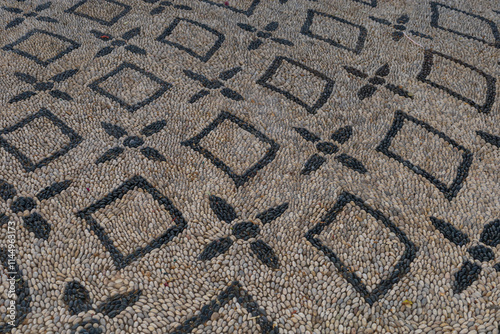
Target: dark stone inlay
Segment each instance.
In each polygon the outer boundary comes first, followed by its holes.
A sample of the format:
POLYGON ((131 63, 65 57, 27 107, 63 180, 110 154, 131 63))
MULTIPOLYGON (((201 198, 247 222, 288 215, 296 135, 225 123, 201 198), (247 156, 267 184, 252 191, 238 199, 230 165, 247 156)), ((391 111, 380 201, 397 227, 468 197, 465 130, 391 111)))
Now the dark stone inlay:
POLYGON ((260 227, 257 225, 251 222, 244 222, 236 224, 232 227, 232 232, 234 236, 238 239, 241 239, 246 241, 252 238, 255 238, 260 232, 260 227))
POLYGON ((187 53, 203 62, 207 62, 215 53, 222 45, 225 39, 224 35, 218 31, 206 25, 189 19, 182 18, 176 17, 172 22, 156 40, 163 43, 173 46, 187 53), (170 41, 165 38, 170 36, 174 30, 180 22, 186 22, 201 28, 212 34, 217 38, 215 42, 211 48, 204 54, 199 54, 193 50, 176 42, 170 41))
POLYGON ((253 299, 253 297, 244 290, 239 282, 235 281, 208 304, 203 307, 197 315, 188 319, 181 325, 176 328, 172 334, 184 334, 191 333, 196 328, 207 322, 215 312, 217 312, 224 307, 230 302, 234 300, 250 313, 260 327, 260 333, 265 334, 279 334, 279 328, 269 320, 265 310, 259 307, 259 305, 253 299))
POLYGON ((262 169, 274 160, 276 154, 279 149, 279 145, 271 139, 266 136, 248 123, 237 117, 225 111, 222 111, 217 118, 197 135, 190 139, 182 142, 181 145, 190 147, 197 152, 201 154, 230 177, 234 182, 237 188, 243 185, 256 175, 258 171, 262 169), (200 141, 211 132, 217 128, 220 124, 226 120, 230 121, 251 134, 257 139, 270 146, 266 154, 257 162, 246 170, 243 174, 239 175, 232 171, 232 169, 221 160, 215 156, 208 150, 200 145, 200 141))
POLYGON ((225 200, 212 194, 209 198, 209 203, 212 210, 215 213, 219 220, 223 221, 229 224, 237 218, 236 212, 232 206, 228 204, 225 200))
POLYGON ((422 66, 421 72, 417 75, 417 79, 443 91, 459 100, 463 101, 469 104, 480 112, 483 113, 489 113, 491 110, 495 101, 496 93, 496 78, 471 65, 452 57, 433 50, 428 49, 424 51, 424 60, 422 66), (484 90, 484 103, 482 104, 460 94, 440 84, 433 82, 427 78, 431 74, 434 63, 434 56, 438 56, 453 62, 465 68, 482 76, 486 82, 486 86, 484 90))
POLYGON ((9 153, 15 157, 26 171, 31 172, 38 168, 45 166, 54 160, 60 157, 78 145, 83 139, 60 119, 45 108, 41 108, 39 112, 29 116, 13 126, 0 130, 0 146, 4 148, 9 153), (69 138, 69 143, 51 155, 37 162, 34 162, 26 156, 13 145, 3 138, 1 135, 11 133, 25 126, 34 120, 43 117, 44 117, 53 123, 53 125, 60 129, 61 133, 69 138))
POLYGON ((144 70, 135 65, 130 63, 125 62, 120 65, 114 70, 97 80, 90 84, 89 87, 96 92, 118 103, 130 112, 133 112, 152 102, 162 96, 166 91, 172 87, 172 84, 166 82, 160 79, 151 73, 144 70), (111 77, 119 73, 125 69, 130 69, 138 72, 152 81, 158 84, 161 87, 149 97, 143 100, 132 105, 126 102, 120 98, 103 89, 99 85, 111 77))
POLYGON ((168 198, 164 196, 141 176, 134 176, 104 197, 85 209, 77 213, 77 216, 85 220, 105 248, 110 254, 116 267, 120 269, 124 268, 134 261, 139 259, 155 249, 169 242, 184 231, 188 224, 183 217, 181 212, 176 208, 168 198), (161 235, 150 242, 147 246, 137 249, 130 254, 126 255, 122 254, 116 247, 101 225, 96 221, 92 215, 96 212, 110 205, 115 201, 136 188, 142 189, 151 195, 156 202, 165 208, 172 218, 174 225, 166 230, 161 235))
POLYGON ((328 155, 336 153, 338 151, 338 147, 332 143, 328 142, 321 142, 316 145, 316 148, 321 152, 328 155))
POLYGON ((262 77, 258 79, 256 83, 271 90, 283 95, 288 99, 306 109, 308 113, 315 114, 327 102, 333 91, 334 81, 322 73, 292 59, 287 57, 276 57, 270 66, 266 71, 262 77), (284 61, 300 68, 325 81, 325 85, 320 96, 313 105, 309 105, 291 93, 273 85, 268 82, 276 73, 281 65, 284 61))
POLYGON ((51 231, 51 227, 49 223, 39 214, 36 212, 23 218, 25 228, 30 232, 34 233, 36 238, 41 239, 48 240, 51 231))
POLYGON ((415 259, 418 248, 411 242, 403 231, 402 231, 379 211, 368 206, 359 198, 347 192, 343 192, 339 197, 333 208, 329 210, 320 223, 319 223, 309 230, 305 236, 308 241, 315 247, 326 255, 335 266, 339 272, 354 288, 365 300, 370 305, 372 305, 383 296, 396 284, 400 281, 403 276, 409 272, 411 262, 415 259), (381 282, 369 292, 361 279, 348 265, 344 264, 338 256, 319 239, 315 237, 322 233, 324 229, 335 221, 337 216, 349 202, 354 202, 357 206, 379 221, 394 234, 405 247, 404 253, 399 259, 398 263, 393 267, 389 277, 380 281, 381 282))
POLYGON ((459 271, 455 273, 455 280, 453 286, 453 290, 455 294, 463 292, 465 290, 477 280, 482 269, 480 265, 467 261, 463 263, 463 264, 459 271))
POLYGON ((123 145, 131 148, 135 148, 139 147, 144 144, 144 140, 142 138, 135 136, 130 136, 124 140, 123 145))
POLYGON ((367 35, 367 29, 361 25, 356 24, 348 21, 348 20, 328 14, 309 9, 307 12, 307 17, 300 31, 303 35, 326 42, 335 47, 350 51, 356 54, 360 54, 363 49, 364 45, 367 35), (358 35, 356 45, 354 48, 349 47, 342 44, 337 41, 332 39, 328 36, 322 36, 315 33, 310 30, 315 16, 322 16, 341 23, 349 25, 358 30, 358 35))
POLYGON ((122 11, 113 17, 108 18, 110 19, 105 20, 88 15, 83 13, 79 13, 77 10, 78 8, 88 2, 90 0, 82 0, 70 8, 64 11, 67 13, 71 13, 75 15, 80 16, 106 26, 111 26, 117 22, 121 18, 127 14, 132 8, 132 7, 123 3, 113 0, 102 0, 114 5, 117 5, 123 8, 122 11))
POLYGON ((76 281, 70 281, 66 286, 64 292, 63 299, 72 315, 76 315, 81 312, 85 312, 92 309, 90 297, 89 293, 85 287, 80 283, 76 281))
POLYGON ((483 131, 476 131, 477 135, 479 136, 488 143, 497 147, 500 148, 500 137, 487 133, 483 131))
POLYGON ((37 206, 35 201, 33 198, 29 197, 19 197, 12 203, 11 207, 12 213, 16 213, 33 210, 37 206))
POLYGON ((5 181, 0 179, 0 197, 5 201, 6 201, 13 198, 17 193, 17 192, 14 186, 10 184, 5 181))
POLYGON ((401 111, 396 111, 393 123, 382 142, 377 146, 376 150, 397 161, 405 166, 415 173, 425 178, 440 190, 450 202, 458 193, 461 188, 463 183, 467 177, 473 158, 473 154, 467 149, 457 143, 443 133, 435 129, 426 123, 406 114, 401 111), (421 127, 433 135, 437 136, 446 142, 454 148, 462 152, 462 161, 458 167, 457 174, 452 184, 448 186, 431 174, 420 167, 414 164, 395 153, 389 150, 393 139, 398 133, 404 125, 405 121, 409 121, 421 127))
POLYGON ((461 10, 447 5, 432 1, 430 4, 432 13, 431 18, 431 26, 438 29, 453 33, 457 35, 483 43, 496 48, 500 48, 500 34, 497 26, 494 22, 479 15, 461 10), (494 38, 494 42, 490 42, 484 39, 484 35, 480 38, 469 34, 445 27, 441 26, 439 22, 439 7, 443 8, 463 14, 480 21, 484 23, 489 27, 494 38))
POLYGON ((51 63, 59 59, 80 46, 80 44, 74 41, 63 36, 46 31, 38 29, 33 29, 23 36, 14 42, 3 47, 2 50, 7 51, 11 51, 34 61, 38 64, 46 67, 51 63), (69 44, 69 46, 50 59, 44 60, 41 59, 36 56, 24 51, 13 48, 16 46, 27 40, 35 34, 44 34, 52 37, 69 44))
POLYGON ((485 225, 480 237, 480 242, 492 247, 495 247, 500 244, 500 219, 491 222, 485 225))
POLYGON ((493 260, 495 257, 494 252, 489 248, 481 245, 477 245, 479 246, 472 247, 468 249, 469 254, 476 260, 477 260, 481 262, 487 262, 493 260))
POLYGON ((443 236, 447 239, 453 243, 458 246, 463 246, 467 245, 470 241, 468 236, 464 233, 456 228, 451 224, 440 219, 434 217, 430 217, 430 219, 435 228, 440 231, 443 236))

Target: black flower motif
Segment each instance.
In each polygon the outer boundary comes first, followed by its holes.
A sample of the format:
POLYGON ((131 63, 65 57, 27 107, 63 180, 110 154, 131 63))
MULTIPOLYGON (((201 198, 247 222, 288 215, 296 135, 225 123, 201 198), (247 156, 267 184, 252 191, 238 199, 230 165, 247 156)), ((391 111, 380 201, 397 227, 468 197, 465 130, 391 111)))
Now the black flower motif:
MULTIPOLYGON (((102 122, 102 126, 108 135, 119 139, 126 136, 123 142, 123 146, 130 148, 140 148, 140 152, 148 159, 156 161, 166 161, 166 158, 162 154, 152 147, 144 146, 144 140, 139 136, 129 136, 126 130, 119 126, 108 123, 102 122)), ((107 150, 101 157, 96 160, 96 164, 102 163, 111 160, 115 159, 126 150, 122 147, 118 146, 107 150)), ((141 130, 141 134, 146 137, 152 136, 162 130, 166 124, 166 120, 161 120, 145 127, 141 130)))
MULTIPOLYGON (((88 290, 80 283, 76 281, 72 281, 66 284, 63 296, 64 301, 68 307, 69 311, 72 315, 76 315, 82 312, 86 312, 92 310, 103 316, 107 316, 110 318, 114 318, 127 308, 127 307, 132 306, 138 301, 142 293, 142 290, 136 290, 121 294, 114 295, 108 298, 95 309, 92 306, 92 302, 88 290)), ((72 328, 72 333, 76 333, 76 330, 80 327, 84 327, 77 333, 82 334, 99 334, 104 333, 105 329, 99 326, 99 321, 93 317, 89 320, 84 320, 81 322, 74 324, 72 328)))
MULTIPOLYGON (((279 268, 279 261, 272 248, 266 243, 260 239, 257 239, 261 230, 260 226, 265 225, 273 221, 283 214, 288 209, 288 202, 279 206, 267 210, 257 215, 256 219, 260 220, 261 224, 248 221, 236 223, 232 227, 232 236, 229 236, 215 240, 207 245, 202 253, 199 257, 200 260, 209 260, 226 252, 233 244, 234 240, 239 239, 247 241, 252 240, 250 243, 250 248, 256 257, 263 263, 269 267, 275 269, 279 268)), ((209 200, 211 209, 221 221, 230 224, 238 218, 233 207, 224 200, 216 196, 210 196, 209 200)))
POLYGON ((276 43, 288 46, 293 46, 294 44, 290 41, 285 39, 272 37, 272 32, 276 31, 279 26, 279 22, 272 22, 265 26, 263 30, 259 30, 256 28, 248 24, 240 23, 237 24, 240 28, 246 31, 251 32, 256 34, 257 38, 248 45, 248 50, 255 50, 259 48, 264 42, 264 40, 268 39, 276 43))
MULTIPOLYGON (((485 225, 479 239, 479 244, 472 246, 468 235, 458 229, 451 224, 435 217, 429 217, 435 228, 440 231, 443 236, 457 246, 462 247, 469 245, 468 252, 474 260, 481 262, 490 262, 496 258, 492 249, 500 244, 500 218, 485 225)), ((453 287, 454 293, 460 293, 465 290, 477 280, 482 269, 480 265, 467 260, 463 264, 459 271, 455 273, 455 279, 453 287)), ((493 266, 500 273, 500 261, 493 266)))
MULTIPOLYGON (((303 128, 294 128, 301 136, 301 137, 310 142, 316 143, 316 147, 320 154, 314 154, 309 158, 300 174, 307 175, 319 169, 326 161, 325 156, 331 155, 338 152, 339 147, 332 142, 322 141, 320 137, 303 128)), ((343 153, 336 156, 335 159, 344 165, 344 166, 363 174, 368 171, 360 161, 346 154, 343 153)), ((342 145, 350 139, 352 135, 352 126, 347 126, 339 129, 331 135, 331 139, 342 145)))
POLYGON ((26 12, 21 9, 14 7, 9 7, 3 6, 2 9, 9 12, 14 14, 21 15, 21 17, 16 17, 6 25, 5 29, 13 28, 24 22, 27 17, 32 17, 39 21, 54 23, 59 22, 55 19, 51 18, 47 16, 41 16, 39 13, 47 9, 51 6, 52 2, 48 2, 37 6, 34 11, 28 11, 26 12))
MULTIPOLYGON (((406 25, 409 21, 409 16, 406 14, 402 14, 396 21, 397 24, 393 24, 389 21, 384 19, 378 18, 371 16, 369 18, 378 23, 393 27, 394 29, 393 34, 392 32, 392 37, 394 41, 399 41, 404 35, 404 33, 407 29, 406 25)), ((432 40, 432 37, 422 33, 412 30, 407 31, 415 36, 432 40)))
MULTIPOLYGON (((407 98, 412 98, 412 96, 409 92, 398 86, 394 85, 390 83, 386 83, 385 77, 390 73, 390 70, 388 64, 385 64, 376 71, 374 76, 368 79, 368 84, 360 88, 358 92, 358 96, 360 100, 371 97, 377 90, 379 86, 384 85, 384 87, 394 93, 407 98)), ((366 80, 369 76, 361 71, 355 68, 347 66, 344 66, 344 69, 349 73, 366 80)))
POLYGON ((238 73, 242 70, 241 67, 236 67, 227 71, 224 71, 219 74, 219 79, 210 80, 203 75, 195 73, 189 70, 184 70, 184 74, 191 79, 200 82, 205 89, 200 90, 199 92, 193 95, 189 101, 189 103, 194 103, 210 93, 208 89, 212 90, 219 89, 222 95, 235 101, 240 101, 244 99, 240 94, 229 88, 225 87, 222 81, 226 81, 234 77, 238 73))
POLYGON ((25 100, 35 95, 39 92, 45 91, 53 97, 58 99, 62 99, 67 101, 71 101, 72 97, 68 94, 57 89, 53 89, 55 85, 68 79, 78 72, 77 68, 72 70, 68 70, 51 77, 48 81, 44 82, 40 82, 34 77, 28 74, 19 72, 15 72, 14 75, 20 80, 32 85, 34 91, 25 91, 15 96, 9 100, 9 103, 13 103, 25 100))
MULTIPOLYGON (((0 182, 0 197, 5 201, 12 200, 10 207, 12 213, 22 216, 25 228, 29 231, 34 233, 36 238, 47 240, 50 237, 51 225, 37 212, 30 213, 37 208, 41 201, 49 199, 60 193, 69 187, 71 183, 69 180, 53 184, 50 186, 45 188, 33 197, 27 197, 17 196, 17 192, 14 186, 1 179, 0 182)), ((0 213, 0 226, 8 222, 8 216, 3 213, 0 213)))
POLYGON ((89 31, 97 38, 104 41, 111 41, 110 45, 103 48, 98 51, 95 57, 101 57, 109 54, 118 47, 124 46, 125 49, 133 53, 143 55, 147 54, 145 50, 133 44, 129 44, 129 40, 139 35, 140 33, 140 28, 139 27, 130 30, 126 32, 120 38, 115 38, 108 34, 106 34, 96 30, 89 31))

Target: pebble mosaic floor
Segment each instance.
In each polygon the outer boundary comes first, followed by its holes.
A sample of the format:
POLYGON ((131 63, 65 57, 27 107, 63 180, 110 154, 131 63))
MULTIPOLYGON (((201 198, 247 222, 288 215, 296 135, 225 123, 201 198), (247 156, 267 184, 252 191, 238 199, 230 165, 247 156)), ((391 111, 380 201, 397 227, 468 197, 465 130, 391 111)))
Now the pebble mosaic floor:
POLYGON ((497 95, 500 72, 500 3, 492 0, 227 0, 0 0, 0 333, 104 334, 203 333, 499 333, 500 317, 500 102, 497 95))

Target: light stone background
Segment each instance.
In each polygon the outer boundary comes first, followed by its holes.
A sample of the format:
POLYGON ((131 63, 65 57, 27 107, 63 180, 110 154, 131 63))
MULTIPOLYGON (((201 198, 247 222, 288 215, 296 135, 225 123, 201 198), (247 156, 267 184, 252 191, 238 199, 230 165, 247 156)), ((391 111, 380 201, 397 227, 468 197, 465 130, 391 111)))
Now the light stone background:
MULTIPOLYGON (((56 1, 42 14, 57 19, 60 23, 48 23, 29 18, 13 29, 2 28, 16 16, 0 11, 0 47, 13 42, 35 27, 75 40, 82 46, 45 67, 12 52, 0 51, 0 129, 8 128, 45 106, 84 139, 65 155, 30 173, 4 149, 0 150, 0 177, 16 187, 19 195, 32 196, 52 183, 72 179, 72 185, 61 194, 40 204, 38 210, 53 227, 48 241, 34 238, 5 202, 0 200, 0 212, 6 212, 17 225, 18 262, 33 299, 28 317, 13 333, 70 333, 69 327, 96 312, 71 316, 62 298, 67 281, 78 280, 88 289, 95 306, 116 293, 142 289, 140 300, 113 319, 95 315, 105 325, 107 333, 169 333, 200 310, 236 279, 283 333, 498 333, 499 274, 492 263, 484 263, 479 279, 461 294, 452 293, 453 276, 468 256, 466 247, 456 247, 431 226, 430 216, 437 216, 465 232, 475 244, 485 224, 500 217, 499 149, 476 136, 477 130, 500 135, 498 101, 489 114, 482 114, 469 105, 416 79, 422 67, 424 50, 405 38, 395 43, 391 37, 393 29, 370 20, 370 15, 394 22, 401 14, 409 14, 408 28, 433 36, 433 40, 411 37, 417 42, 467 63, 495 77, 500 77, 500 49, 432 27, 429 1, 380 1, 375 8, 350 0, 326 1, 289 0, 285 5, 276 0, 262 1, 250 17, 197 0, 173 2, 193 7, 190 12, 167 7, 162 14, 152 16, 148 12, 157 6, 137 0, 119 0, 133 9, 110 28, 64 11, 78 1, 56 1), (408 273, 371 307, 340 274, 328 258, 307 241, 304 234, 317 224, 345 190, 387 216, 419 249, 408 273), (97 237, 75 213, 98 201, 134 175, 141 175, 180 209, 189 226, 169 243, 118 271, 97 237), (396 110, 401 110, 439 130, 474 153, 470 172, 457 196, 449 202, 429 181, 375 150, 391 126, 396 110), (182 142, 195 136, 216 118, 223 109, 254 126, 281 146, 274 160, 238 189, 226 174, 182 142), (208 243, 230 234, 230 226, 217 218, 209 207, 208 195, 221 197, 234 207, 239 218, 249 221, 266 209, 288 202, 290 207, 281 217, 261 228, 261 238, 275 250, 282 267, 272 271, 252 255, 248 243, 238 240, 225 254, 206 262, 197 259, 208 243), (315 116, 282 95, 256 84, 277 55, 289 57, 335 80, 333 94, 315 116), (92 91, 88 85, 127 61, 174 85, 156 101, 130 113, 117 103, 92 91), (177 16, 206 24, 225 35, 225 42, 206 64, 180 50, 155 40, 177 16), (368 32, 363 51, 358 55, 299 33, 309 8, 364 26, 368 32), (300 137, 292 127, 304 127, 325 140, 339 127, 353 126, 353 137, 338 150, 360 160, 369 171, 363 175, 343 166, 331 156, 321 168, 310 175, 300 175, 305 162, 317 149, 300 137), (116 160, 96 165, 95 161, 109 149, 122 143, 104 132, 101 121, 119 125, 131 135, 138 134, 144 126, 163 119, 168 125, 145 142, 166 157, 165 163, 148 160, 136 150, 128 149, 116 160), (32 88, 12 75, 17 71, 32 75, 43 81, 67 69, 79 69, 78 73, 55 87, 73 97, 73 101, 58 100, 42 92, 23 102, 7 103, 13 96, 32 88), (366 82, 347 73, 342 66, 351 66, 371 75, 386 62, 391 68, 386 80, 411 92, 413 99, 403 98, 381 87, 372 97, 360 101, 356 94, 366 82), (231 101, 215 90, 195 104, 187 101, 203 87, 183 74, 185 68, 211 79, 238 65, 244 69, 224 84, 244 97, 244 101, 231 101), (148 51, 146 56, 136 55, 120 47, 105 57, 93 58, 106 43, 89 33, 92 28, 117 37, 134 27, 141 27, 141 33, 129 42, 148 51), (246 50, 255 35, 238 28, 240 21, 261 29, 271 21, 280 22, 273 36, 293 41, 293 48, 266 41, 257 51, 246 50), (413 306, 403 305, 403 300, 413 301, 413 306)), ((397 149, 446 181, 455 178, 458 154, 436 136, 422 138, 419 128, 408 122, 397 149)), ((338 221, 329 227, 336 238, 354 242, 355 254, 329 238, 329 242, 344 260, 383 259, 391 262, 401 252, 381 230, 343 229, 338 221), (373 247, 373 240, 390 245, 388 250, 373 247)), ((229 124, 228 132, 214 132, 201 143, 213 152, 232 155, 221 159, 240 171, 261 157, 261 143, 229 124)), ((257 333, 258 328, 248 312, 234 301, 192 333, 257 333)), ((442 60, 428 77, 478 101, 484 98, 484 83, 462 67, 442 60)), ((145 202, 138 205, 125 198, 116 215, 129 216, 130 222, 109 221, 125 250, 144 226, 134 227, 160 218, 147 213, 149 195, 141 195, 145 202)), ((5 137, 33 156, 44 155, 48 145, 59 145, 67 139, 33 127, 5 137)), ((302 76, 293 68, 273 81, 312 100, 324 83, 302 76)), ((500 24, 499 8, 495 1, 446 1, 450 6, 474 13, 500 24)), ((214 36, 189 33, 190 27, 178 27, 169 39, 203 50, 214 36)), ((442 24, 493 40, 491 30, 473 20, 443 18, 442 24)), ((117 94, 133 101, 149 90, 147 82, 116 82, 117 94)), ((351 28, 321 26, 321 18, 316 31, 334 35, 344 43, 353 43, 351 28)), ((23 47, 49 56, 54 49, 50 44, 26 43, 23 47)), ((0 5, 29 9, 42 2, 0 0, 0 5)), ((97 3, 86 12, 106 16, 104 5, 97 3)), ((6 298, 6 275, 2 274, 1 300, 6 298)), ((6 226, 2 227, 0 247, 6 247, 6 226)), ((251 1, 228 1, 244 7, 251 1)), ((371 227, 375 220, 368 216, 364 222, 371 227)), ((164 228, 164 221, 151 224, 164 228)))

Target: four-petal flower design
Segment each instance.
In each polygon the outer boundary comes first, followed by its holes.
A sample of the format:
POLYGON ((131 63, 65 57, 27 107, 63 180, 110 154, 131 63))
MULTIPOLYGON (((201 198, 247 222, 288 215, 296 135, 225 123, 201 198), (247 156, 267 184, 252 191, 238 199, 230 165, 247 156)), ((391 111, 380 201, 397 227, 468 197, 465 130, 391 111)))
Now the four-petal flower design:
POLYGON ((368 83, 359 89, 358 96, 360 100, 371 97, 377 91, 378 87, 384 85, 384 87, 393 93, 402 96, 406 98, 412 98, 412 95, 407 91, 400 87, 390 83, 386 83, 385 77, 390 73, 390 69, 388 64, 385 64, 376 71, 374 76, 370 78, 367 74, 355 68, 347 66, 344 66, 344 69, 349 73, 363 79, 367 79, 368 83))
MULTIPOLYGON (((279 261, 272 248, 266 243, 258 237, 261 230, 260 226, 263 226, 273 221, 283 214, 288 209, 288 203, 283 204, 269 209, 255 216, 262 223, 259 224, 255 222, 247 221, 240 222, 233 224, 231 229, 232 235, 215 240, 207 245, 199 257, 200 260, 209 260, 226 252, 233 244, 235 240, 239 240, 250 241, 250 248, 256 257, 267 266, 274 269, 279 268, 279 261)), ((238 219, 234 208, 221 198, 212 195, 209 198, 211 208, 218 218, 228 224, 231 224, 238 219)))
POLYGON ((9 100, 9 103, 13 103, 25 100, 37 94, 37 92, 48 92, 52 97, 69 101, 73 100, 71 96, 67 93, 54 88, 57 84, 66 80, 74 75, 79 71, 76 69, 71 69, 58 74, 52 77, 47 81, 41 82, 36 78, 28 74, 19 72, 15 72, 14 75, 20 80, 33 86, 34 91, 29 90, 21 93, 15 96, 9 100))
MULTIPOLYGON (((321 154, 314 154, 309 158, 300 174, 307 175, 319 169, 326 161, 325 156, 331 155, 338 152, 339 148, 336 144, 326 141, 322 141, 320 137, 303 128, 294 128, 297 133, 304 139, 308 141, 316 144, 316 148, 321 154)), ((344 166, 363 174, 368 171, 360 161, 344 153, 336 155, 335 159, 344 165, 344 166)), ((347 142, 352 136, 352 126, 346 126, 339 129, 331 135, 331 139, 341 145, 347 142)))
POLYGON ((140 28, 138 27, 130 30, 126 32, 119 38, 115 38, 108 34, 106 34, 96 30, 89 31, 97 38, 104 41, 110 41, 111 45, 104 47, 98 51, 95 57, 101 57, 110 54, 114 50, 119 47, 123 46, 126 50, 136 54, 145 55, 147 51, 135 45, 129 43, 130 40, 140 34, 140 28))
POLYGON ((14 7, 7 7, 5 6, 1 8, 6 11, 14 14, 23 15, 20 17, 16 17, 6 25, 5 29, 13 28, 24 22, 26 18, 30 17, 34 17, 36 20, 44 22, 57 23, 57 20, 47 16, 40 15, 40 11, 41 12, 47 9, 51 6, 52 2, 46 2, 48 3, 41 4, 36 7, 34 11, 30 11, 24 12, 22 9, 14 7))
POLYGON ((294 43, 288 40, 282 38, 278 38, 272 37, 272 32, 276 31, 279 27, 279 23, 274 21, 266 25, 263 30, 259 30, 256 28, 248 24, 240 23, 237 24, 240 28, 246 31, 251 32, 256 34, 257 38, 248 45, 248 50, 255 50, 259 48, 264 42, 264 40, 268 39, 276 43, 288 46, 294 46, 294 43))
MULTIPOLYGON (((156 161, 166 161, 166 159, 160 152, 153 148, 148 146, 144 146, 144 139, 140 136, 129 136, 126 130, 119 126, 104 122, 101 122, 102 126, 107 134, 117 139, 121 139, 122 137, 126 137, 123 141, 123 146, 130 148, 140 148, 140 152, 148 159, 156 161)), ((119 145, 108 150, 100 157, 96 160, 96 164, 102 163, 116 158, 126 150, 119 145)), ((145 127, 141 131, 141 135, 147 137, 154 135, 163 129, 167 123, 164 119, 153 123, 145 127)))

